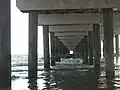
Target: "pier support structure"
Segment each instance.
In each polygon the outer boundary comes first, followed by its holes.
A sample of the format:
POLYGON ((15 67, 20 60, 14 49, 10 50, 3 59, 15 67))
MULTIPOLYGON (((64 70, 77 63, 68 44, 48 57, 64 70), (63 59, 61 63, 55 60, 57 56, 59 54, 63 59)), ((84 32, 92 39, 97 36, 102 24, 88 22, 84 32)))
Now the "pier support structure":
POLYGON ((60 40, 58 38, 58 57, 57 61, 59 62, 61 58, 61 53, 62 53, 61 49, 60 40))
POLYGON ((88 36, 84 36, 84 64, 88 64, 88 36))
POLYGON ((60 40, 58 38, 58 45, 59 57, 62 57, 63 52, 62 49, 62 45, 60 40))
POLYGON ((30 12, 29 15, 29 44, 28 48, 29 46, 28 55, 28 74, 29 82, 31 82, 31 79, 36 79, 37 81, 37 39, 38 29, 37 31, 38 27, 37 29, 38 21, 38 14, 35 12, 30 12))
POLYGON ((116 52, 116 62, 118 62, 119 54, 119 35, 115 35, 115 42, 116 48, 115 46, 116 52))
POLYGON ((58 61, 58 55, 59 57, 58 52, 58 47, 59 41, 58 43, 58 38, 59 37, 55 36, 55 48, 54 46, 55 50, 55 61, 58 61))
POLYGON ((61 51, 61 57, 65 57, 69 52, 68 48, 60 41, 60 45, 61 49, 60 47, 61 51))
POLYGON ((49 26, 45 25, 44 27, 43 25, 43 37, 44 51, 44 68, 45 70, 49 70, 50 68, 50 61, 49 48, 49 26))
POLYGON ((84 55, 85 57, 84 53, 85 55, 84 50, 84 37, 81 41, 80 47, 82 59, 83 59, 83 64, 84 62, 85 58, 84 55))
POLYGON ((103 57, 105 57, 105 51, 104 40, 103 41, 103 57))
POLYGON ((0 18, 0 90, 12 90, 10 89, 11 87, 11 35, 10 35, 11 33, 10 24, 11 26, 10 21, 10 1, 12 0, 1 0, 0 3, 0 13, 1 11, 0 18))
POLYGON ((104 22, 103 20, 104 26, 104 42, 105 52, 105 56, 106 70, 106 76, 108 79, 109 80, 113 79, 114 77, 114 64, 113 49, 113 9, 111 8, 105 8, 107 9, 103 9, 103 18, 104 22))
POLYGON ((100 36, 100 25, 98 24, 93 24, 93 32, 94 44, 93 43, 94 49, 93 47, 94 55, 94 64, 96 73, 98 73, 99 75, 100 69, 100 63, 101 53, 101 49, 100 36))
POLYGON ((89 31, 89 33, 88 37, 89 41, 88 40, 89 44, 88 48, 89 46, 89 48, 88 52, 89 50, 89 64, 92 65, 93 65, 93 31, 89 31))
POLYGON ((51 42, 51 66, 55 66, 55 39, 54 32, 50 32, 51 42))

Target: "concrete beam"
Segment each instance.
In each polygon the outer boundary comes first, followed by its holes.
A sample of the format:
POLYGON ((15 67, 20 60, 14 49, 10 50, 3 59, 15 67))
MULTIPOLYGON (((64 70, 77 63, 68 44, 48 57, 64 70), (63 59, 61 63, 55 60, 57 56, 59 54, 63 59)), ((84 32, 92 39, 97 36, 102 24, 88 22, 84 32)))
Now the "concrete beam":
POLYGON ((91 0, 73 0, 75 1, 71 0, 48 0, 50 1, 46 0, 28 0, 30 1, 26 0, 17 0, 17 7, 22 11, 29 11, 33 10, 31 11, 36 10, 42 11, 45 10, 43 11, 49 10, 53 10, 51 11, 58 10, 69 10, 73 9, 71 10, 80 9, 84 9, 88 8, 86 9, 97 8, 112 8, 117 7, 115 8, 120 8, 120 1, 118 0, 106 0, 108 1, 100 0, 95 0, 97 1, 91 0))
POLYGON ((73 51, 74 50, 76 46, 67 46, 67 48, 71 51, 73 51))
MULTIPOLYGON (((102 18, 103 14, 95 13, 97 14, 89 13, 84 13, 80 14, 80 13, 75 14, 77 13, 74 13, 70 14, 39 14, 38 19, 38 25, 73 25, 86 24, 90 24, 101 23, 103 26, 103 20, 102 18)), ((115 29, 116 25, 119 25, 120 27, 120 20, 119 16, 120 18, 120 14, 119 12, 115 12, 113 17, 114 23, 114 27, 115 29)))
POLYGON ((70 44, 75 43, 73 44, 78 44, 80 41, 75 40, 77 41, 73 41, 63 40, 59 40, 65 45, 66 44, 70 44))
MULTIPOLYGON (((70 25, 56 26, 49 26, 49 32, 53 32, 60 33, 67 32, 65 33, 70 32, 79 32, 79 33, 84 31, 89 32, 89 31, 93 31, 93 29, 92 25, 86 24, 88 25, 70 25)), ((116 35, 120 34, 120 25, 115 25, 114 28, 114 34, 116 35)), ((100 32, 102 36, 103 34, 103 30, 104 28, 102 24, 100 27, 100 32)))
MULTIPOLYGON (((81 35, 83 36, 60 36, 57 38, 63 40, 76 39, 81 39, 85 36, 81 35)), ((104 35, 100 35, 100 39, 103 40, 104 39, 104 35)))
POLYGON ((70 43, 72 44, 63 44, 69 46, 75 46, 79 44, 70 43))
POLYGON ((75 39, 77 40, 59 40, 70 50, 74 50, 75 48, 81 40, 79 39, 75 39))
POLYGON ((59 26, 49 26, 49 32, 75 32, 88 31, 93 31, 93 29, 92 25, 87 24, 89 25, 73 25, 59 26))
POLYGON ((89 24, 100 23, 102 20, 102 14, 97 14, 99 13, 94 14, 90 13, 85 13, 81 14, 39 14, 38 17, 38 24, 39 26, 44 25, 74 25, 85 24, 89 24))
POLYGON ((80 33, 55 33, 55 36, 59 36, 57 37, 62 36, 83 36, 88 35, 88 32, 82 32, 80 33))
POLYGON ((58 37, 58 39, 63 40, 68 40, 71 39, 69 40, 74 39, 72 40, 76 39, 80 39, 84 37, 85 36, 79 36, 77 37, 58 37))
POLYGON ((65 40, 70 41, 79 41, 83 38, 69 38, 71 39, 68 38, 66 39, 61 39, 59 40, 64 40, 67 41, 65 40))

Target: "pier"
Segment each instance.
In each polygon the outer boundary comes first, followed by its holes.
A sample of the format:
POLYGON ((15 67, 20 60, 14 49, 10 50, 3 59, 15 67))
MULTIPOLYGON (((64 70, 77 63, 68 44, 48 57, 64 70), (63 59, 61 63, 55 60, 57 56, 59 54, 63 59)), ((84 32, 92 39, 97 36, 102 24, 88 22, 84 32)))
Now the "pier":
MULTIPOLYGON (((44 71, 48 71, 55 68, 57 62, 61 62, 61 59, 69 57, 72 58, 79 58, 83 61, 82 65, 91 65, 93 66, 93 70, 99 78, 100 72, 100 61, 102 56, 101 43, 103 43, 103 54, 105 61, 105 65, 106 77, 109 81, 113 80, 115 76, 115 72, 114 57, 114 55, 117 63, 119 60, 119 44, 120 22, 120 1, 118 0, 98 0, 94 1, 88 0, 53 0, 17 0, 17 6, 20 11, 24 13, 28 13, 29 15, 29 26, 28 55, 28 76, 29 82, 32 82, 33 78, 37 81, 37 77, 38 55, 37 50, 39 46, 37 45, 38 37, 38 26, 43 26, 43 41, 44 51, 43 49, 44 57, 44 71), (115 36, 115 46, 113 45, 114 43, 113 39, 115 36), (73 55, 70 54, 70 51, 73 51, 73 55), (115 49, 115 56, 114 54, 114 47, 115 49)), ((0 17, 0 73, 0 89, 2 90, 5 88, 10 88, 11 86, 11 43, 10 12, 10 0, 1 0, 0 3, 1 8, 0 9, 1 12, 0 17)))

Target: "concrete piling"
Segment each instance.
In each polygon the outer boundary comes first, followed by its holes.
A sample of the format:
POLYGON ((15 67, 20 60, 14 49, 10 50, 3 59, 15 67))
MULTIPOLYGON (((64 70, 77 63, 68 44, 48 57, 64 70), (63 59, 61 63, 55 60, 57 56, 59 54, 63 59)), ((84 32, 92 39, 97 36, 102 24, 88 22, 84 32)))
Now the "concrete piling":
POLYGON ((100 36, 100 25, 98 24, 94 24, 93 27, 93 37, 94 43, 93 41, 94 45, 93 43, 94 48, 93 46, 94 56, 94 64, 96 73, 98 73, 99 75, 100 69, 100 63, 101 53, 101 49, 100 36))
POLYGON ((55 61, 59 61, 57 60, 58 58, 58 38, 59 37, 55 36, 55 48, 54 46, 55 50, 55 61))
POLYGON ((113 49, 113 9, 111 8, 105 8, 107 9, 103 9, 103 18, 104 22, 103 20, 104 26, 104 42, 105 52, 105 56, 106 70, 106 76, 108 79, 109 80, 114 78, 114 64, 113 49))
POLYGON ((51 42, 51 66, 55 66, 55 39, 54 32, 50 32, 51 42))
POLYGON ((11 90, 11 31, 10 24, 11 26, 10 21, 10 15, 11 17, 10 12, 10 1, 12 0, 1 0, 0 3, 0 13, 1 11, 0 16, 0 90, 11 90))
POLYGON ((115 42, 116 48, 115 46, 116 52, 116 61, 118 64, 119 52, 119 35, 115 35, 115 42))
POLYGON ((84 64, 88 64, 88 36, 84 36, 84 64))
POLYGON ((38 34, 37 36, 38 32, 38 27, 37 29, 38 21, 38 14, 35 12, 30 12, 29 15, 29 44, 28 48, 29 46, 28 53, 28 77, 30 82, 33 78, 37 80, 37 57, 38 59, 37 54, 37 38, 38 34))
POLYGON ((89 64, 92 65, 93 65, 93 31, 90 31, 88 36, 89 42, 89 49, 88 47, 89 51, 88 49, 89 53, 89 64))
POLYGON ((44 46, 43 44, 44 48, 44 68, 45 70, 49 70, 50 68, 50 61, 49 48, 49 26, 43 26, 43 42, 44 46))

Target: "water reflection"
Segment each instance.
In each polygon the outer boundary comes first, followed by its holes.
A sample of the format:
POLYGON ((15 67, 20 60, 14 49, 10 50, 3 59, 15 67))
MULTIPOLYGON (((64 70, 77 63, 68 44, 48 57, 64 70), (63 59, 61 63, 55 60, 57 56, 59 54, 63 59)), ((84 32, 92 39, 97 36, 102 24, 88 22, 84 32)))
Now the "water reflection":
POLYGON ((37 90, 38 89, 37 84, 37 80, 33 78, 32 77, 31 82, 28 82, 29 84, 28 88, 31 90, 37 90))
MULTIPOLYGON (((90 68, 86 69, 75 69, 71 68, 71 66, 76 68, 76 65, 81 66, 81 63, 80 65, 76 64, 77 65, 71 64, 71 62, 72 60, 68 62, 68 61, 66 62, 70 65, 67 65, 66 69, 58 69, 47 71, 38 71, 38 79, 37 81, 33 79, 32 82, 27 84, 28 80, 25 78, 23 78, 23 76, 27 76, 27 72, 16 74, 16 71, 15 73, 16 75, 20 75, 19 77, 22 79, 17 78, 18 79, 11 81, 15 83, 13 83, 12 90, 120 90, 120 63, 118 62, 119 63, 115 65, 115 78, 114 78, 111 80, 107 79, 106 76, 105 66, 104 59, 102 60, 101 58, 101 66, 99 74, 95 72, 95 70, 90 68), (69 66, 71 69, 66 70, 69 66), (20 87, 20 84, 24 84, 22 85, 20 87), (22 75, 22 78, 21 77, 22 75)), ((63 66, 60 67, 64 67, 64 65, 65 64, 62 64, 63 66)), ((66 67, 66 64, 65 65, 66 67)))
MULTIPOLYGON (((90 72, 86 71, 88 72, 84 71, 80 72, 81 71, 69 71, 69 73, 68 71, 66 75, 61 75, 59 77, 61 76, 62 80, 59 84, 58 86, 64 90, 96 90, 97 86, 97 81, 98 83, 96 75, 94 72, 90 72)), ((58 79, 57 75, 56 78, 58 79)))

